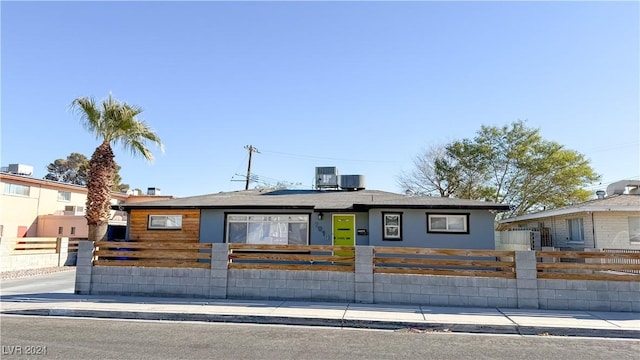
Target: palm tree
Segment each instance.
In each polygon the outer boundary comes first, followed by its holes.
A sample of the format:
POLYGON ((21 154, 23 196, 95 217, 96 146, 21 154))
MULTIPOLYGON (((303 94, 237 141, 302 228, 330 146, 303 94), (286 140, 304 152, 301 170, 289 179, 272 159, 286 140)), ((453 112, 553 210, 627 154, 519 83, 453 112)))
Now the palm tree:
POLYGON ((146 146, 147 142, 156 143, 163 152, 163 145, 159 137, 147 124, 136 118, 143 110, 139 107, 120 102, 114 99, 111 94, 106 98, 99 107, 92 98, 83 97, 75 99, 70 106, 80 117, 82 125, 101 142, 94 152, 89 162, 89 173, 87 187, 86 215, 88 227, 88 240, 93 241, 100 241, 106 238, 111 201, 111 195, 116 167, 112 145, 119 145, 128 150, 135 156, 140 155, 149 161, 153 161, 153 156, 146 146))

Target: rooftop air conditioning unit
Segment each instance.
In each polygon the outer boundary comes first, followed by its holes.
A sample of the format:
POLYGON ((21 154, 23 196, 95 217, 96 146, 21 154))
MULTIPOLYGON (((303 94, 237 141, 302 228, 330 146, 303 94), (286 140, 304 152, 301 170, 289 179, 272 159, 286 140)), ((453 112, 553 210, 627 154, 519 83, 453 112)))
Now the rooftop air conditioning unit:
POLYGON ((339 186, 338 168, 334 167, 316 167, 316 173, 315 180, 317 189, 333 188, 337 189, 339 186))
POLYGON ((340 185, 341 189, 348 190, 361 190, 365 189, 365 175, 340 175, 340 185))
POLYGON ((33 173, 33 166, 26 165, 22 164, 9 164, 8 167, 8 173, 14 174, 21 175, 31 176, 33 173))

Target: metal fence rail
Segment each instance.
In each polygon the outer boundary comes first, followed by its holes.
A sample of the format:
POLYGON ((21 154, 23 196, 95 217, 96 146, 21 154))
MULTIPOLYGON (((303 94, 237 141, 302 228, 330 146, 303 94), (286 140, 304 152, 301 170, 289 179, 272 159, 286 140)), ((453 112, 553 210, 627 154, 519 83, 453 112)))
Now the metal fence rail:
POLYGON ((561 279, 594 280, 633 281, 640 281, 640 276, 636 276, 640 270, 640 252, 632 252, 612 250, 598 252, 566 251, 536 251, 536 256, 539 260, 536 265, 538 271, 537 275, 539 279, 561 279))
MULTIPOLYGON (((628 258, 613 258, 611 259, 607 259, 608 262, 616 264, 640 264, 640 259, 628 258)), ((640 249, 602 249, 602 251, 606 252, 627 253, 640 253, 640 249)), ((636 270, 632 269, 630 270, 621 270, 620 271, 632 273, 636 274, 640 274, 640 269, 636 270)))

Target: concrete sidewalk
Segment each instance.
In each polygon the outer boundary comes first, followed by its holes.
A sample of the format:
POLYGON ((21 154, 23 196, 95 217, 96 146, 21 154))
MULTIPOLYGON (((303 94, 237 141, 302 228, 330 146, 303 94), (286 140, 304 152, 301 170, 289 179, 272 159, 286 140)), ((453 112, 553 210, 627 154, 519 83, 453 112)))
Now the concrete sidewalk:
POLYGON ((640 339, 640 313, 534 310, 495 308, 466 308, 346 303, 250 300, 231 300, 79 295, 58 293, 39 294, 1 295, 0 307, 2 314, 161 320, 301 325, 421 331, 436 331, 478 333, 633 338, 640 339))

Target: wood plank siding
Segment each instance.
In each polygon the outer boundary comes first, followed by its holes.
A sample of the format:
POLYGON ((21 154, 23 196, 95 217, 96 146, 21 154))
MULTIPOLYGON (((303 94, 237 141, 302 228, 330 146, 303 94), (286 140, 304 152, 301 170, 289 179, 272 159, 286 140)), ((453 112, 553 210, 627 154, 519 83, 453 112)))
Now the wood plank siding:
POLYGON ((182 241, 186 243, 195 243, 199 242, 200 215, 200 209, 132 209, 129 214, 130 218, 130 232, 129 237, 131 241, 142 242, 182 241), (164 230, 148 229, 148 221, 149 215, 182 215, 182 228, 178 230, 164 230))

